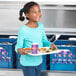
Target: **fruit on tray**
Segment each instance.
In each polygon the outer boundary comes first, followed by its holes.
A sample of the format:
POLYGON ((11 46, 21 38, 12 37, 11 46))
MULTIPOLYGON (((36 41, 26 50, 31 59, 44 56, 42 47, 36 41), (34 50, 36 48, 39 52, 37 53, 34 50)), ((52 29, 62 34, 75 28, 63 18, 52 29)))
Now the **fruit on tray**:
POLYGON ((31 50, 31 48, 24 48, 24 50, 31 50))
POLYGON ((31 48, 24 48, 24 49, 27 53, 31 52, 31 48))

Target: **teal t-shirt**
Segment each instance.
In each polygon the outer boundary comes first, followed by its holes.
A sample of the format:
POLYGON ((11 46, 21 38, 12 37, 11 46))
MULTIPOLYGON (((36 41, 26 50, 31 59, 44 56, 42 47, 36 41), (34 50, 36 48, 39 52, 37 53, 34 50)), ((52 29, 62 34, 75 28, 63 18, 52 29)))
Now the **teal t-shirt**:
MULTIPOLYGON (((50 46, 51 44, 51 42, 49 42, 45 34, 44 28, 43 23, 42 25, 39 21, 38 23, 38 27, 36 28, 31 28, 25 25, 24 25, 19 29, 17 43, 15 47, 15 51, 18 53, 17 49, 20 48, 25 48, 30 47, 31 48, 32 43, 38 43, 38 46, 41 47, 50 46)), ((24 66, 36 66, 42 63, 42 56, 37 56, 25 55, 21 55, 20 58, 20 64, 24 66)))

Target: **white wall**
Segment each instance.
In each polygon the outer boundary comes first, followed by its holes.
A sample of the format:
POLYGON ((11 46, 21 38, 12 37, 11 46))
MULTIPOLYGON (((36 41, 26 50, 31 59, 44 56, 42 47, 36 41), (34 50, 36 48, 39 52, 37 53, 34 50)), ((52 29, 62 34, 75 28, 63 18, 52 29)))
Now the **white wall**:
POLYGON ((76 0, 0 0, 1 1, 26 1, 26 2, 30 1, 34 1, 43 3, 50 4, 61 4, 59 5, 66 4, 73 4, 71 5, 75 4, 74 5, 76 4, 76 0))
MULTIPOLYGON (((18 20, 19 14, 20 7, 21 9, 23 6, 23 4, 19 3, 19 5, 15 4, 13 4, 13 5, 7 2, 8 3, 7 5, 4 1, 4 4, 1 4, 0 2, 0 34, 17 34, 19 28, 26 23, 26 19, 24 22, 21 22, 18 20)), ((59 11, 55 12, 54 12, 56 9, 59 10, 62 8, 58 9, 56 8, 58 7, 56 7, 52 9, 51 7, 51 11, 50 8, 47 8, 46 7, 44 8, 43 6, 44 10, 46 8, 46 10, 46 11, 41 12, 43 13, 43 15, 42 22, 47 26, 44 26, 52 29, 47 29, 46 27, 46 31, 56 32, 54 33, 58 32, 56 31, 63 32, 65 31, 66 34, 67 30, 69 32, 73 32, 71 31, 76 32, 76 30, 73 26, 73 29, 70 28, 69 30, 65 29, 63 31, 63 29, 65 26, 63 26, 63 25, 63 21, 65 20, 66 17, 69 18, 69 16, 70 15, 72 21, 74 24, 74 26, 76 22, 75 19, 76 21, 75 17, 76 19, 76 14, 75 16, 76 12, 75 11, 71 12, 70 12, 69 15, 68 16, 67 16, 68 12, 65 12, 65 13, 63 11, 57 12, 59 11), (61 27, 61 30, 60 28, 58 30, 58 26, 59 27, 61 27), (70 14, 71 13, 74 13, 74 15, 72 14, 70 14), (64 18, 65 17, 64 19, 63 16, 65 14, 64 18), (48 12, 47 9, 48 9, 49 9, 48 12), (73 18, 74 20, 72 20, 73 18), (53 28, 54 26, 54 30, 53 28), (62 25, 63 27, 63 28, 62 27, 62 25)), ((67 19, 66 21, 69 20, 70 22, 70 19, 67 19)), ((24 2, 23 2, 24 4, 26 3, 24 2)), ((70 10, 70 8, 68 9, 70 10)), ((76 11, 76 8, 75 9, 76 11)))
POLYGON ((12 34, 10 33, 15 34, 17 34, 19 28, 27 22, 25 21, 23 22, 19 21, 18 16, 19 18, 19 10, 17 9, 0 9, 0 34, 1 32, 4 33, 12 34))

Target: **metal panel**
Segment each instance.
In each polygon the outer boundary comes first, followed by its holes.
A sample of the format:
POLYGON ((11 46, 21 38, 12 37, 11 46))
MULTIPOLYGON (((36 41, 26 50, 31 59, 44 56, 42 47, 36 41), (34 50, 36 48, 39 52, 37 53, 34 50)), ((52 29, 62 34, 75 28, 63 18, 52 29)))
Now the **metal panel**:
MULTIPOLYGON (((51 34, 55 33, 53 34, 58 33, 59 35, 59 33, 63 34, 61 33, 67 34, 71 34, 69 33, 73 34, 76 34, 76 20, 75 22, 76 18, 76 8, 75 4, 72 8, 72 6, 68 6, 67 8, 67 6, 59 5, 47 5, 49 6, 45 5, 41 5, 42 15, 43 15, 41 21, 44 25, 45 29, 46 32, 49 33, 53 33, 51 34)), ((0 34, 17 34, 20 27, 26 23, 27 21, 26 19, 24 22, 20 22, 18 19, 19 15, 19 11, 21 7, 22 8, 24 4, 25 3, 21 3, 21 4, 18 2, 15 3, 15 2, 11 3, 3 3, 5 4, 1 3, 3 4, 0 3, 0 34)))

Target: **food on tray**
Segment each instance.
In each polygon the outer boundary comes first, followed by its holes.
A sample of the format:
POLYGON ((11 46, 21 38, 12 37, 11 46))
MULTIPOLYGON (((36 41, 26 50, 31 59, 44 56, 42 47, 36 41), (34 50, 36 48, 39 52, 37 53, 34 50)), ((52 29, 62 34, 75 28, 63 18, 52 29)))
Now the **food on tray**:
POLYGON ((39 48, 39 51, 45 51, 47 49, 43 47, 44 48, 39 48))
POLYGON ((49 48, 49 49, 45 51, 47 52, 54 51, 51 49, 53 48, 49 48))
POLYGON ((58 49, 59 48, 55 49, 51 49, 54 51, 57 51, 58 49))
MULTIPOLYGON (((42 47, 38 49, 38 54, 41 54, 44 53, 42 54, 46 53, 50 53, 58 50, 59 49, 55 49, 48 47, 42 47)), ((28 53, 32 53, 32 49, 30 48, 24 48, 24 50, 28 53)))
POLYGON ((52 48, 49 48, 49 50, 52 50, 52 48))
POLYGON ((48 48, 50 49, 46 50, 46 52, 58 51, 57 50, 59 49, 48 48))
POLYGON ((24 48, 24 50, 31 50, 31 48, 24 48))
POLYGON ((31 48, 24 48, 24 50, 28 53, 32 52, 31 51, 31 48))
POLYGON ((42 53, 49 53, 53 51, 57 51, 59 49, 55 49, 48 47, 41 47, 43 48, 39 48, 39 52, 42 53))

